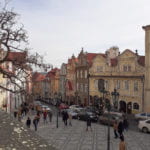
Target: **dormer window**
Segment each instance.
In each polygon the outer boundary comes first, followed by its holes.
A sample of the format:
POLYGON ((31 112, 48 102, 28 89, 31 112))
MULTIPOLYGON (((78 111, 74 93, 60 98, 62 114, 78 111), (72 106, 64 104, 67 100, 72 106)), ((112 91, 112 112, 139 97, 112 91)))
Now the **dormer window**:
POLYGON ((123 67, 123 71, 126 72, 130 72, 131 70, 131 66, 129 65, 124 65, 123 67))
POLYGON ((103 66, 97 66, 96 68, 96 72, 103 72, 103 66))

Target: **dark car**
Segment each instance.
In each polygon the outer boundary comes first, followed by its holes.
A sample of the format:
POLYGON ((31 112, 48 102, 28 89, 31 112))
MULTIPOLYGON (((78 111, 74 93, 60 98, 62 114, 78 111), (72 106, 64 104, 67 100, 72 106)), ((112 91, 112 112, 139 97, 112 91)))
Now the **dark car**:
POLYGON ((95 113, 97 115, 102 115, 103 113, 103 111, 102 110, 92 106, 89 106, 85 108, 86 110, 87 111, 95 113))
POLYGON ((118 122, 121 118, 122 120, 122 117, 116 114, 114 114, 104 113, 103 115, 99 117, 99 121, 101 124, 105 124, 108 125, 108 124, 112 126, 113 126, 113 125, 116 119, 118 122))
POLYGON ((93 122, 97 122, 98 120, 98 118, 96 114, 92 112, 82 111, 78 113, 78 120, 82 120, 86 121, 89 116, 91 120, 93 122))

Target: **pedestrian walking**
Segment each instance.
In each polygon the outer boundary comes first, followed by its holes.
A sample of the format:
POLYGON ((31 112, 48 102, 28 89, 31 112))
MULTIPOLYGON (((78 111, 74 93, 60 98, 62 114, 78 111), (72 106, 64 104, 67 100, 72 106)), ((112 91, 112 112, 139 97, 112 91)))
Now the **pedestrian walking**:
POLYGON ((125 141, 124 140, 124 136, 123 135, 120 137, 119 150, 127 150, 125 141))
POLYGON ((45 111, 44 110, 43 115, 44 124, 47 123, 47 112, 45 111))
POLYGON ((123 121, 123 126, 126 131, 128 131, 129 124, 127 118, 125 117, 123 121))
POLYGON ((35 131, 37 131, 38 121, 37 116, 35 116, 33 120, 33 124, 35 128, 35 131))
POLYGON ((18 121, 22 122, 21 121, 22 115, 21 114, 21 110, 18 110, 18 115, 17 113, 18 117, 18 121))
POLYGON ((48 110, 49 121, 52 122, 52 117, 53 115, 51 109, 49 112, 48 110))
POLYGON ((113 125, 114 133, 114 138, 118 138, 118 133, 117 135, 118 128, 118 124, 117 120, 115 120, 113 125))
POLYGON ((14 118, 17 118, 17 115, 18 111, 16 109, 14 112, 14 118))
POLYGON ((72 126, 72 114, 70 113, 68 114, 69 118, 69 125, 72 126))
POLYGON ((87 118, 87 126, 86 131, 88 131, 88 128, 89 126, 92 132, 91 122, 91 119, 88 115, 87 118))
POLYGON ((124 129, 122 120, 121 119, 118 125, 118 132, 120 137, 123 136, 123 131, 124 129))
POLYGON ((26 124, 28 128, 30 128, 31 122, 31 120, 29 116, 26 121, 26 124))
POLYGON ((67 111, 65 111, 62 113, 63 117, 63 121, 65 126, 67 126, 68 115, 67 111))
POLYGON ((39 123, 40 119, 40 113, 38 111, 36 116, 37 120, 37 125, 39 123))

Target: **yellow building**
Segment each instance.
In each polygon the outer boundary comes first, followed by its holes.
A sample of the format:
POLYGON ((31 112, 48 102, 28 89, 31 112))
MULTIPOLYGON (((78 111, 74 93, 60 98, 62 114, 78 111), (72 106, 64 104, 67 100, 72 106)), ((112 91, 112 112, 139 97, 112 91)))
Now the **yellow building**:
POLYGON ((32 94, 34 98, 34 100, 39 98, 43 98, 44 96, 43 91, 44 87, 44 83, 45 75, 41 74, 42 73, 35 72, 32 77, 32 94))
POLYGON ((113 47, 108 50, 107 50, 105 54, 100 54, 95 57, 93 61, 93 63, 90 69, 89 70, 90 78, 89 80, 90 84, 89 91, 91 99, 95 97, 100 97, 98 98, 104 99, 104 97, 110 100, 111 104, 113 104, 112 96, 112 92, 116 89, 120 96, 118 101, 117 104, 119 110, 122 111, 129 113, 135 113, 143 111, 144 95, 144 71, 145 73, 144 61, 145 57, 143 56, 139 56, 136 50, 136 54, 130 50, 126 50, 120 54, 118 49, 117 47, 113 47), (103 96, 103 93, 98 91, 98 82, 99 78, 104 80, 105 93, 103 96), (107 90, 107 95, 106 93, 107 90))
MULTIPOLYGON (((1 109, 5 109, 6 107, 6 91, 1 88, 0 89, 0 107, 1 109)), ((6 83, 6 78, 3 78, 3 74, 0 74, 0 85, 4 86, 6 83)))

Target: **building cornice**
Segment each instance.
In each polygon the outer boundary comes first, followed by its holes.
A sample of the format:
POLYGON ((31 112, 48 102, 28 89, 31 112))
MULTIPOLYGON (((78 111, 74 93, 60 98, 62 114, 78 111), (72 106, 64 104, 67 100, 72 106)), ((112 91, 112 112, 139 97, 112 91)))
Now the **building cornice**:
POLYGON ((148 25, 146 26, 141 27, 145 30, 150 30, 150 25, 148 25))

